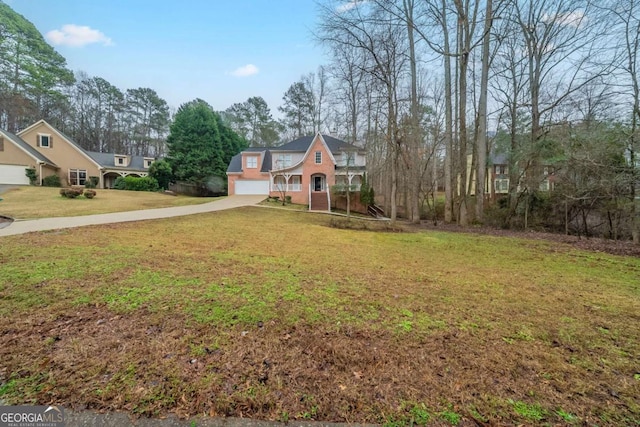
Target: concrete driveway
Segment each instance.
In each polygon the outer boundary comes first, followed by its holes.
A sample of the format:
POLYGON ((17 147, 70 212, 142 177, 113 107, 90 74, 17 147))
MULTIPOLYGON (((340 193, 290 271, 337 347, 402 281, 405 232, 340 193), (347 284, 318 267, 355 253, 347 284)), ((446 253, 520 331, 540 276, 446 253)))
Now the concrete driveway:
POLYGON ((0 184, 0 194, 1 194, 9 190, 10 189, 17 187, 16 185, 2 184, 0 184))
POLYGON ((94 215, 37 219, 13 222, 5 228, 0 229, 0 237, 31 232, 70 228, 85 226, 165 218, 203 213, 254 205, 265 199, 263 195, 250 195, 244 196, 234 195, 212 202, 196 205, 152 209, 94 215))

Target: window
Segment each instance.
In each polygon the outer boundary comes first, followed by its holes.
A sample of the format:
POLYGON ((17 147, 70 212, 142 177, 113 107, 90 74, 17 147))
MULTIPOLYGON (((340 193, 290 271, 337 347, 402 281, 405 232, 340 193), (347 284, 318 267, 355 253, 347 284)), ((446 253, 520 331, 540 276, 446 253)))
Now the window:
POLYGON ((495 167, 497 176, 498 175, 505 175, 508 173, 507 170, 507 166, 505 165, 496 165, 495 167))
POLYGON ((124 163, 124 159, 121 157, 120 157, 116 160, 118 160, 118 165, 123 165, 124 163))
POLYGON ((351 153, 345 152, 343 154, 343 162, 345 166, 354 166, 355 164, 355 153, 351 153))
POLYGON ((257 157, 255 156, 251 156, 246 158, 246 167, 249 168, 257 168, 257 157))
POLYGON ((40 134, 38 134, 38 146, 44 148, 50 148, 51 146, 51 139, 50 135, 40 134))
POLYGON ((0 138, 0 151, 4 151, 4 139, 2 138, 0 138))
POLYGON ((73 186, 74 185, 84 185, 86 181, 87 174, 87 170, 74 169, 70 169, 69 172, 69 184, 73 186))
POLYGON ((291 154, 279 154, 278 156, 277 163, 277 167, 279 168, 283 168, 290 167, 292 163, 292 158, 291 154))
POLYGON ((509 179, 496 179, 495 182, 495 193, 508 193, 509 187, 509 179))
POLYGON ((289 187, 289 191, 301 191, 302 187, 301 182, 301 176, 295 175, 290 177, 289 187))
POLYGON ((550 184, 548 179, 544 179, 540 184, 539 186, 539 190, 542 191, 549 191, 550 189, 550 184))
POLYGON ((286 180, 284 176, 280 175, 274 177, 274 186, 276 190, 281 191, 286 191, 286 180))
POLYGON ((321 164, 322 162, 322 152, 318 151, 316 152, 315 153, 315 163, 317 164, 321 164))
POLYGON ((144 166, 145 168, 149 168, 153 161, 153 159, 144 159, 144 166))

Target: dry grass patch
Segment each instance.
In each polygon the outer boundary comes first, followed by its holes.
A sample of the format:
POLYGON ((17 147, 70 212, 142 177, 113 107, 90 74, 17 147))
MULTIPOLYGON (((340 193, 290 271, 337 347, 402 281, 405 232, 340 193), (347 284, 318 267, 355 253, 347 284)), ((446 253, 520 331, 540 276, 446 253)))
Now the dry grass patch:
POLYGON ((68 199, 61 196, 58 188, 42 187, 30 187, 13 188, 2 195, 3 200, 0 204, 0 214, 18 219, 30 219, 51 217, 74 216, 107 213, 198 204, 214 200, 217 198, 200 198, 184 196, 172 196, 159 193, 100 189, 95 190, 97 194, 94 199, 87 199, 83 197, 75 199, 68 199))
POLYGON ((119 410, 150 416, 174 412, 184 417, 199 414, 244 416, 276 420, 313 419, 327 421, 372 422, 394 425, 419 424, 566 424, 629 425, 640 422, 640 321, 640 259, 577 251, 549 242, 436 232, 384 233, 329 228, 330 217, 256 208, 241 209, 160 221, 84 228, 3 238, 0 261, 0 397, 14 403, 57 403, 68 407, 119 410))

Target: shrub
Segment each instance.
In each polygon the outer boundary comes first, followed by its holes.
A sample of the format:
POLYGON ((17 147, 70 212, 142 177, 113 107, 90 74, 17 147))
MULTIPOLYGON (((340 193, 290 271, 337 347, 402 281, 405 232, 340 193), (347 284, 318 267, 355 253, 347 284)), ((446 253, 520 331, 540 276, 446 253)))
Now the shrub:
POLYGON ((162 159, 152 163, 149 168, 149 176, 156 179, 160 187, 164 189, 169 189, 169 184, 173 179, 173 174, 171 166, 166 160, 162 159))
POLYGON ((290 195, 286 195, 285 198, 285 203, 287 204, 291 204, 292 199, 290 195))
POLYGON ((96 192, 95 190, 87 189, 84 192, 84 197, 89 198, 87 199, 92 199, 96 196, 96 192))
POLYGON ((368 206, 375 204, 375 193, 373 187, 368 184, 367 177, 365 173, 362 178, 361 186, 360 191, 360 200, 363 205, 368 206))
POLYGON ((25 168, 25 173, 29 180, 30 185, 36 185, 38 178, 38 176, 35 168, 25 168))
POLYGON ((96 188, 99 182, 99 177, 95 176, 90 176, 88 180, 85 181, 85 188, 87 188, 91 189, 96 188))
POLYGON ((156 179, 151 177, 136 177, 129 176, 125 177, 118 177, 114 184, 114 188, 119 190, 142 191, 158 191, 159 187, 158 183, 156 179))
POLYGON ((123 190, 125 190, 125 186, 126 186, 125 182, 124 177, 117 177, 114 183, 114 189, 123 190))
POLYGON ((61 184, 60 179, 58 175, 51 175, 44 178, 43 177, 42 185, 46 187, 61 187, 61 184))
POLYGON ((60 190, 60 194, 64 197, 69 198, 75 198, 82 195, 82 190, 71 188, 65 188, 60 190))

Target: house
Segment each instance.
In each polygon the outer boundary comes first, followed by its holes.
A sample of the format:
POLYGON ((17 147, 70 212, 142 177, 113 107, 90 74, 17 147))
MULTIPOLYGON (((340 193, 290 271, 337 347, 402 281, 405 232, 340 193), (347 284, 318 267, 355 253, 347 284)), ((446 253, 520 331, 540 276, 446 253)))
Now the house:
MULTIPOLYGON (((485 175, 486 179, 485 184, 485 194, 493 200, 501 196, 509 193, 510 178, 509 165, 509 159, 508 155, 501 153, 491 153, 488 158, 487 166, 485 175)), ((542 174, 539 180, 539 191, 546 192, 553 191, 555 184, 555 168, 549 164, 545 164, 542 168, 541 172, 542 174)), ((476 180, 476 171, 472 169, 472 155, 467 155, 467 187, 471 180, 471 188, 475 188, 476 180)), ((520 192, 525 178, 523 173, 517 187, 517 191, 520 192)), ((458 176, 458 195, 460 191, 459 186, 460 176, 458 176)))
POLYGON ((86 151, 70 138, 42 119, 36 123, 21 131, 16 136, 0 129, 0 184, 30 184, 25 174, 25 168, 35 168, 40 185, 44 178, 50 175, 58 175, 63 186, 83 186, 90 177, 96 177, 100 188, 112 188, 116 178, 120 176, 135 176, 142 177, 148 175, 148 169, 155 158, 117 154, 86 151))
MULTIPOLYGON (((486 175, 487 181, 486 186, 487 192, 493 199, 500 195, 505 195, 509 193, 510 178, 509 165, 509 159, 507 155, 498 153, 490 155, 486 175)), ((541 168, 541 175, 538 181, 538 190, 544 192, 549 192, 554 190, 555 184, 555 168, 550 163, 552 162, 546 162, 541 168)), ((522 188, 526 175, 523 173, 517 187, 518 192, 522 191, 522 188)))
POLYGON ((232 158, 227 170, 228 184, 228 194, 256 194, 282 198, 290 195, 292 203, 307 204, 311 210, 328 210, 331 205, 330 189, 335 185, 348 186, 353 191, 358 191, 366 168, 366 158, 364 150, 328 135, 319 134, 301 137, 282 146, 269 148, 263 147, 248 148, 232 158))
POLYGON ((30 184, 29 179, 26 174, 26 169, 31 168, 35 169, 39 179, 59 173, 59 168, 56 164, 27 143, 19 137, 7 131, 0 129, 0 184, 5 184, 26 185, 30 184))

